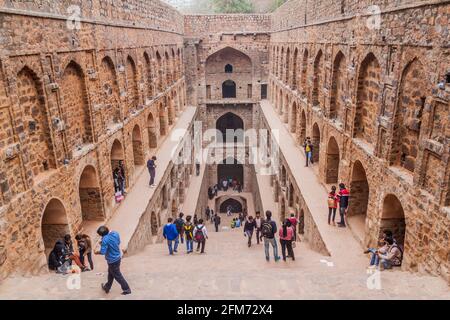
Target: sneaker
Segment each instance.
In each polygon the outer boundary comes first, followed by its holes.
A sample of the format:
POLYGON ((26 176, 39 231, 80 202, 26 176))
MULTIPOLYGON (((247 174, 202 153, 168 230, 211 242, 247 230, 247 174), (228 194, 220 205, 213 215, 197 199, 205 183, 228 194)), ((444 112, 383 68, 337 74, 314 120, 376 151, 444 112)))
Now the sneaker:
POLYGON ((268 257, 266 257, 266 261, 269 262, 270 260, 270 258, 268 257))
POLYGON ((276 257, 275 260, 275 262, 278 262, 281 258, 280 257, 276 257))
POLYGON ((107 294, 108 294, 110 290, 105 287, 105 284, 101 284, 101 287, 103 291, 107 294))
POLYGON ((128 295, 131 294, 131 290, 126 290, 127 291, 124 291, 120 294, 124 295, 128 295))

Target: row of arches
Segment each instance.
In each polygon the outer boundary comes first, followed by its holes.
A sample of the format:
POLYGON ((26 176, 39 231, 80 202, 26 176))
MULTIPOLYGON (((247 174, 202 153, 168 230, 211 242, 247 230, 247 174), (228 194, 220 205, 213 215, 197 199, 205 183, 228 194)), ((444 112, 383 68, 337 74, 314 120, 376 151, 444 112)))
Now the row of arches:
MULTIPOLYGON (((64 158, 69 159, 86 144, 94 143, 94 130, 97 136, 108 132, 101 130, 102 125, 121 122, 124 118, 123 113, 130 112, 130 105, 121 103, 119 89, 121 80, 118 76, 117 68, 109 56, 105 56, 101 61, 99 76, 103 92, 100 97, 103 103, 104 109, 100 112, 91 110, 91 104, 92 94, 87 87, 87 75, 80 65, 74 60, 70 60, 62 72, 58 84, 57 91, 61 107, 56 109, 56 104, 50 102, 54 98, 44 91, 44 84, 41 75, 26 65, 18 72, 14 95, 17 100, 18 108, 13 108, 10 117, 1 117, 0 121, 3 129, 10 133, 5 137, 0 137, 1 143, 8 147, 19 141, 24 155, 23 159, 15 155, 8 159, 9 172, 14 172, 16 179, 7 179, 9 185, 7 189, 9 196, 3 195, 3 199, 7 201, 10 197, 26 190, 46 172, 57 168, 60 159, 56 159, 56 154, 63 154, 64 158), (22 175, 23 165, 27 166, 27 173, 22 175), (10 139, 21 131, 20 137, 16 139, 10 139)), ((149 137, 151 148, 156 148, 157 135, 167 135, 168 126, 172 125, 184 106, 183 86, 172 90, 156 102, 157 106, 156 119, 148 119, 149 137)), ((126 77, 134 75, 126 81, 126 87, 133 98, 133 106, 137 106, 137 83, 135 65, 129 56, 125 71, 126 77)), ((4 87, 5 83, 0 77, 0 92, 4 87)), ((135 143, 143 142, 141 138, 136 138, 135 143)))
MULTIPOLYGON (((327 75, 324 66, 324 55, 320 48, 317 52, 309 69, 308 49, 303 50, 303 63, 300 69, 300 79, 297 71, 298 49, 295 49, 294 60, 291 60, 289 50, 273 48, 272 53, 274 57, 272 65, 272 74, 293 89, 298 90, 302 94, 310 95, 311 105, 321 109, 325 117, 335 122, 339 130, 349 131, 354 139, 358 139, 372 148, 378 156, 386 158, 392 166, 400 167, 411 173, 415 171, 419 151, 418 147, 422 126, 422 118, 427 98, 431 94, 431 84, 421 60, 417 58, 411 59, 404 67, 399 80, 399 88, 395 106, 383 100, 383 90, 382 79, 384 75, 382 67, 374 53, 370 52, 362 59, 356 72, 357 84, 354 93, 350 92, 351 83, 348 79, 352 77, 352 70, 355 62, 350 62, 341 50, 334 55, 332 66, 331 85, 326 82, 327 75), (390 121, 390 125, 383 130, 390 132, 391 139, 387 142, 379 139, 379 126, 377 120, 379 116, 387 117, 390 121), (311 83, 308 83, 307 74, 311 72, 311 83), (288 70, 293 70, 292 75, 288 77, 288 70), (387 148, 382 147, 383 144, 388 144, 387 148), (353 109, 353 95, 355 103, 353 109)), ((289 95, 272 81, 271 99, 285 122, 291 121, 291 131, 295 132, 299 125, 297 117, 298 105, 290 99, 289 95)))

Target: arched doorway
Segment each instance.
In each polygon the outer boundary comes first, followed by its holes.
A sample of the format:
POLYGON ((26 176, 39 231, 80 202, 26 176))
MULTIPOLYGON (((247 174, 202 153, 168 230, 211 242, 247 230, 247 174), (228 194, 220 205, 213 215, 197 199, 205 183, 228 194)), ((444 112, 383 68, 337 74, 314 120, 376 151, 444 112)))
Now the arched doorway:
POLYGON ((291 108, 290 125, 290 131, 295 134, 296 130, 297 122, 297 106, 296 102, 293 102, 291 108))
POLYGON ((383 207, 381 219, 380 224, 380 234, 386 230, 391 230, 395 239, 399 245, 404 246, 405 240, 406 228, 405 217, 403 207, 401 203, 397 197, 392 194, 388 194, 385 198, 383 202, 383 207))
POLYGON ((320 131, 319 127, 316 122, 315 124, 314 122, 312 135, 313 153, 313 161, 316 163, 318 163, 320 159, 320 140, 321 142, 320 131))
POLYGON ((153 210, 151 213, 151 232, 152 236, 157 236, 158 230, 158 223, 157 219, 156 214, 153 210))
POLYGON ((155 125, 155 121, 152 113, 149 113, 147 120, 147 125, 149 144, 149 148, 152 149, 156 149, 157 147, 157 138, 155 125))
POLYGON ((298 233, 300 234, 304 234, 305 220, 305 216, 303 208, 300 212, 298 219, 298 233))
POLYGON ((176 199, 172 199, 171 208, 171 214, 173 219, 176 219, 178 215, 178 208, 176 199))
POLYGON ((217 173, 218 181, 219 185, 223 185, 220 183, 225 179, 227 180, 232 179, 237 181, 240 182, 240 183, 243 188, 244 184, 244 170, 243 165, 239 163, 236 159, 232 158, 228 158, 224 160, 223 161, 223 162, 217 166, 217 173))
POLYGON ((327 151, 326 174, 326 183, 329 184, 338 183, 340 155, 339 148, 339 147, 334 137, 331 137, 328 143, 327 151))
POLYGON ((280 207, 280 221, 283 222, 286 218, 286 201, 283 196, 282 198, 281 196, 280 207))
POLYGON ((369 196, 370 191, 365 169, 364 168, 360 161, 356 161, 353 166, 352 171, 350 187, 350 193, 348 215, 349 225, 351 223, 352 229, 362 242, 365 236, 365 224, 367 212, 369 196))
POLYGON ((41 227, 42 236, 46 252, 46 254, 53 249, 54 245, 57 240, 63 239, 66 234, 70 234, 70 230, 66 214, 66 211, 64 206, 60 200, 53 198, 55 199, 50 200, 44 210, 42 218, 41 227))
POLYGON ((243 142, 244 138, 244 123, 242 118, 233 113, 229 112, 219 118, 216 123, 216 129, 220 132, 221 136, 217 137, 217 142, 243 142), (227 130, 230 132, 227 134, 227 130))
POLYGON ((304 110, 302 110, 300 120, 300 125, 298 133, 299 144, 300 142, 301 146, 304 142, 306 138, 306 115, 304 110))
POLYGON ((134 159, 134 165, 137 167, 143 166, 145 161, 144 158, 143 148, 141 134, 140 128, 137 124, 133 129, 132 136, 133 153, 134 159))
POLYGON ((243 208, 241 203, 238 201, 234 199, 228 199, 221 203, 219 211, 221 212, 219 213, 226 213, 227 211, 228 206, 231 206, 231 212, 234 213, 241 213, 243 212, 243 208))
POLYGON ((101 191, 100 186, 98 181, 96 169, 93 166, 89 165, 84 168, 84 169, 81 175, 79 185, 79 196, 80 200, 82 217, 83 221, 103 221, 104 219, 103 200, 101 191))
POLYGON ((225 98, 236 98, 236 84, 235 82, 231 80, 226 80, 228 81, 223 82, 222 87, 222 97, 225 98))
POLYGON ((166 114, 167 112, 166 108, 163 107, 162 103, 160 103, 159 108, 159 113, 160 131, 160 136, 165 136, 167 133, 167 127, 166 114))
POLYGON ((121 174, 126 181, 125 167, 124 160, 124 151, 121 143, 119 140, 115 140, 112 146, 111 151, 111 163, 112 175, 114 186, 114 188, 115 192, 120 191, 120 186, 116 183, 114 181, 114 173, 117 169, 121 174))

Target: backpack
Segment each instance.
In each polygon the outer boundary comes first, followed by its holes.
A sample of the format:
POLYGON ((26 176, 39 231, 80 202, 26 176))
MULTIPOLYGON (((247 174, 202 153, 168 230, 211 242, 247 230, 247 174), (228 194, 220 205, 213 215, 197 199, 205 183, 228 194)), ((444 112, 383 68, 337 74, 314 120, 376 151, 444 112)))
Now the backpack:
POLYGON ((269 238, 273 238, 274 234, 273 231, 273 227, 269 220, 262 223, 262 236, 265 237, 269 238))
POLYGON ((187 225, 184 225, 184 232, 186 236, 187 239, 190 240, 191 240, 193 236, 192 231, 193 233, 193 225, 189 224, 190 225, 185 224, 187 225))
POLYGON ((178 218, 175 222, 176 228, 179 233, 183 228, 184 224, 184 221, 180 218, 178 218))
POLYGON ((203 225, 201 228, 197 227, 196 226, 197 230, 195 237, 195 241, 197 242, 201 242, 205 240, 205 237, 203 231, 203 225))

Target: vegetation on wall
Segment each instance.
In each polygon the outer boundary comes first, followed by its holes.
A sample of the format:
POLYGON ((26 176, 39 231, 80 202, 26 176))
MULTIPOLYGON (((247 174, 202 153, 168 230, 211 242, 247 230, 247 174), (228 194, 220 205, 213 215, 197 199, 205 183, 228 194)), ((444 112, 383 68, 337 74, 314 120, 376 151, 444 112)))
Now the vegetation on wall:
POLYGON ((213 4, 214 10, 217 13, 252 13, 254 12, 254 8, 253 3, 249 0, 213 0, 213 4))

